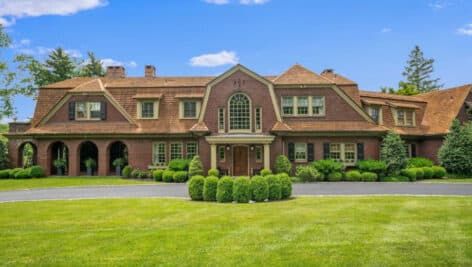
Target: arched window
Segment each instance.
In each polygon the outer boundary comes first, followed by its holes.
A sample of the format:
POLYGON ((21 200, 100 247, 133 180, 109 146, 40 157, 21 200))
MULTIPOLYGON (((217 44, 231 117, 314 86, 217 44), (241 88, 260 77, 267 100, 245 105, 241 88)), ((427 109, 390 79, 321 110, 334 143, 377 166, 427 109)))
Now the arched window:
POLYGON ((251 130, 251 113, 250 102, 249 98, 245 95, 241 93, 237 93, 230 98, 229 107, 229 114, 230 130, 251 130))

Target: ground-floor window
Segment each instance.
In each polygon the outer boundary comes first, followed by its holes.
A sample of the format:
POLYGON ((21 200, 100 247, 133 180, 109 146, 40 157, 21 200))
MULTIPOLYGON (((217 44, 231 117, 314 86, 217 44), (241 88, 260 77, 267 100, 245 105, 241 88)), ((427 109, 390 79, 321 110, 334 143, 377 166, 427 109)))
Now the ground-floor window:
POLYGON ((307 160, 307 144, 305 143, 295 143, 295 161, 302 162, 308 161, 307 160))
POLYGON ((256 162, 262 162, 263 156, 262 147, 260 146, 256 146, 255 149, 255 154, 256 162))
POLYGON ((197 155, 198 151, 198 146, 196 142, 186 143, 186 155, 187 159, 193 159, 193 157, 197 155))
POLYGON ((329 151, 330 159, 337 161, 342 162, 345 164, 350 165, 354 164, 357 160, 357 155, 356 144, 352 143, 331 143, 329 147, 330 149, 329 151))
POLYGON ((182 143, 171 143, 170 146, 170 160, 177 159, 182 159, 182 143))
POLYGON ((162 166, 166 164, 166 144, 164 143, 154 143, 153 148, 153 161, 154 165, 161 166, 162 166))
POLYGON ((218 149, 218 157, 220 162, 224 162, 225 160, 225 146, 219 146, 218 149))

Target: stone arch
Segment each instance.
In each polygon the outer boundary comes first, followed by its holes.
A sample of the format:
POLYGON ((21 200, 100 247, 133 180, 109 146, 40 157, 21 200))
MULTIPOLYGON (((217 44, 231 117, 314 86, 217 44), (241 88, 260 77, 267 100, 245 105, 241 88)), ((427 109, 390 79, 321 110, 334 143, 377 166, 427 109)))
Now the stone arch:
POLYGON ((60 174, 58 168, 55 167, 54 162, 54 161, 58 159, 62 159, 66 161, 66 165, 64 169, 62 174, 66 175, 69 171, 70 162, 69 157, 69 149, 67 145, 63 142, 61 141, 55 141, 50 144, 48 148, 48 155, 50 170, 51 175, 58 175, 60 174))
POLYGON ((110 143, 107 147, 107 154, 109 155, 108 172, 109 173, 116 173, 115 167, 113 165, 113 161, 118 158, 123 158, 125 162, 125 165, 127 165, 128 159, 128 147, 126 143, 122 141, 117 140, 110 143))
POLYGON ((81 174, 85 174, 87 170, 85 165, 85 161, 89 158, 91 158, 95 160, 97 166, 94 170, 95 174, 96 173, 99 167, 99 154, 98 147, 94 142, 90 141, 84 141, 79 145, 78 150, 78 156, 77 158, 79 162, 78 161, 79 169, 81 174))
POLYGON ((32 141, 28 141, 21 143, 18 147, 17 167, 29 167, 35 165, 37 165, 37 153, 38 155, 36 143, 35 145, 32 141))

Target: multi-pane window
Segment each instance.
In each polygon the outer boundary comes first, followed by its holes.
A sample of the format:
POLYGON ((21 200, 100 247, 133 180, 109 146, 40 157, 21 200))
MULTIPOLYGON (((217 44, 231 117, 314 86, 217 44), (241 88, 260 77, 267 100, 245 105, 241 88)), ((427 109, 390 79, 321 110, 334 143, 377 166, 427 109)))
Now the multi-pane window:
POLYGON ((81 120, 93 120, 100 119, 101 117, 101 103, 99 102, 77 102, 76 105, 76 119, 81 120))
POLYGON ((409 126, 413 126, 414 125, 413 120, 413 112, 411 111, 406 111, 405 114, 405 125, 409 126))
POLYGON ((141 118, 153 118, 154 116, 154 102, 152 101, 144 101, 142 102, 141 103, 141 118))
POLYGON ((307 144, 305 143, 296 143, 295 146, 295 161, 302 161, 302 162, 307 160, 307 144))
POLYGON ((225 128, 225 109, 223 108, 219 108, 218 111, 218 128, 219 132, 224 132, 225 128))
POLYGON ((356 159, 356 145, 354 144, 344 144, 344 162, 349 164, 354 163, 355 163, 356 159))
POLYGON ((297 114, 300 115, 307 115, 308 113, 308 97, 304 96, 301 96, 297 97, 297 114))
POLYGON ((256 146, 255 148, 255 152, 256 162, 262 162, 263 155, 262 148, 261 146, 256 146))
POLYGON ((251 111, 249 98, 245 95, 240 93, 232 96, 230 100, 229 106, 229 110, 230 130, 251 130, 250 124, 251 124, 250 116, 251 117, 250 113, 251 111))
POLYGON ((191 142, 193 143, 187 143, 186 146, 186 155, 187 159, 193 159, 194 156, 197 155, 198 151, 197 144, 196 142, 191 142))
POLYGON ((262 108, 259 107, 255 109, 255 130, 257 131, 261 131, 262 129, 262 108))
POLYGON ((197 117, 197 102, 195 101, 184 101, 183 104, 183 117, 186 118, 193 118, 197 117))
POLYGON ((224 162, 225 160, 225 146, 219 146, 218 149, 218 157, 220 162, 224 162))
POLYGON ((356 144, 352 143, 331 143, 330 146, 330 159, 337 161, 342 162, 347 165, 352 165, 356 163, 357 157, 357 149, 356 144))
POLYGON ((331 145, 330 143, 330 159, 337 161, 341 160, 341 144, 332 143, 331 145))
POLYGON ((404 146, 406 154, 407 157, 410 158, 412 157, 412 153, 411 144, 405 144, 404 146))
POLYGON ((397 125, 402 126, 414 126, 414 119, 415 117, 414 112, 413 110, 403 109, 397 109, 396 112, 396 121, 397 125))
POLYGON ((377 123, 379 123, 379 114, 380 108, 376 106, 371 106, 368 108, 368 112, 371 118, 377 123))
POLYGON ((182 159, 182 144, 180 143, 171 143, 170 146, 170 160, 177 159, 182 159))
POLYGON ((75 114, 76 119, 87 119, 87 103, 85 102, 77 102, 76 105, 76 116, 75 114))
POLYGON ((154 143, 153 148, 153 161, 154 165, 160 166, 164 166, 166 163, 166 144, 164 143, 154 143))
POLYGON ((312 114, 315 115, 322 115, 325 113, 324 110, 324 97, 318 96, 313 96, 312 99, 312 114))
POLYGON ((282 110, 284 115, 293 115, 294 111, 294 104, 293 97, 291 96, 285 96, 283 97, 282 98, 282 110))

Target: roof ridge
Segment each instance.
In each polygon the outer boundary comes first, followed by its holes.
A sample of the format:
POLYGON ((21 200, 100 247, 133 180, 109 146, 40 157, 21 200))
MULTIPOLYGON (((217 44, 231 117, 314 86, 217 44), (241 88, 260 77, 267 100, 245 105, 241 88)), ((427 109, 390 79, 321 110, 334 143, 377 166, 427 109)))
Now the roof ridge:
POLYGON ((472 83, 468 84, 466 84, 449 88, 443 89, 438 90, 424 93, 423 93, 416 95, 422 97, 424 96, 428 96, 434 94, 438 94, 443 93, 449 91, 462 89, 467 87, 471 87, 468 89, 472 89, 472 83))
POLYGON ((285 75, 290 71, 296 69, 294 68, 299 68, 317 77, 317 78, 321 78, 321 79, 326 81, 329 83, 334 83, 334 82, 313 71, 298 63, 296 63, 276 77, 273 81, 273 83, 276 83, 281 77, 285 75))
POLYGON ((386 93, 375 91, 359 90, 359 95, 362 97, 375 97, 388 99, 395 100, 414 101, 415 102, 427 102, 423 99, 417 97, 417 95, 409 96, 403 95, 399 95, 386 93))

